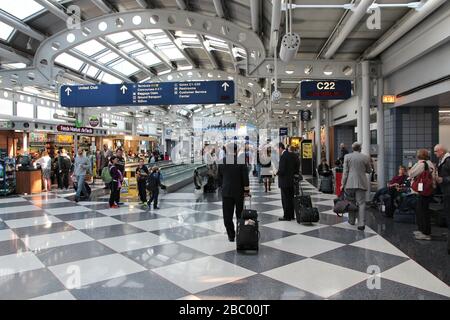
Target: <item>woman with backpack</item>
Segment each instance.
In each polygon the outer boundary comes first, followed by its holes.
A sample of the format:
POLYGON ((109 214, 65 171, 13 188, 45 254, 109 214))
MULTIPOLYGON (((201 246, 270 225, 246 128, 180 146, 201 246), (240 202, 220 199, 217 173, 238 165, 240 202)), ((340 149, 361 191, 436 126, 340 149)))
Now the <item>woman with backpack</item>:
POLYGON ((414 235, 417 240, 431 240, 431 218, 429 210, 429 205, 431 201, 434 190, 436 186, 436 168, 430 160, 430 156, 428 150, 424 149, 419 149, 417 152, 417 157, 418 161, 409 171, 409 175, 412 180, 411 189, 412 193, 417 194, 416 215, 416 222, 418 227, 418 231, 414 231, 414 235))

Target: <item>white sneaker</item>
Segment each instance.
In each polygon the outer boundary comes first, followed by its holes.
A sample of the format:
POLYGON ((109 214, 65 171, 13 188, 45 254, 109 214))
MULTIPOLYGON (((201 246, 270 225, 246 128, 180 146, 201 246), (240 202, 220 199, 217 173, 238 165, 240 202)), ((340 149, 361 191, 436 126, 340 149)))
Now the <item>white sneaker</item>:
POLYGON ((424 234, 420 231, 413 231, 413 233, 415 236, 418 235, 422 235, 424 234))
POLYGON ((422 235, 417 235, 414 237, 418 240, 427 240, 427 241, 431 240, 431 236, 430 235, 420 234, 422 235))

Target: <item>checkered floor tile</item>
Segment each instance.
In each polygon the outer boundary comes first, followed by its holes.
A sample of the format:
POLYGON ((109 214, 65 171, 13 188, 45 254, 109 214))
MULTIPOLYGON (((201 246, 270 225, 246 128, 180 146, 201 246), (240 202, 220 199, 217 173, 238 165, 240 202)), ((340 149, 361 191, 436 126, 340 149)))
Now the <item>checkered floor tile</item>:
POLYGON ((361 299, 450 299, 450 288, 369 227, 362 232, 347 223, 347 217, 338 218, 332 211, 334 195, 323 194, 307 181, 301 183, 305 194, 311 195, 313 203, 321 213, 319 223, 310 226, 278 220, 283 214, 280 192, 275 183, 270 191, 266 193, 262 184, 251 176, 252 207, 258 211, 260 223, 260 247, 258 252, 236 252, 235 243, 229 243, 223 223, 221 197, 219 193, 204 195, 200 193, 183 191, 160 195, 160 210, 138 205, 136 198, 117 209, 109 209, 104 193, 91 201, 73 202, 73 190, 20 197, 0 198, 0 299, 32 299, 49 300, 100 299, 361 299), (371 285, 378 276, 381 285, 374 289, 371 285))

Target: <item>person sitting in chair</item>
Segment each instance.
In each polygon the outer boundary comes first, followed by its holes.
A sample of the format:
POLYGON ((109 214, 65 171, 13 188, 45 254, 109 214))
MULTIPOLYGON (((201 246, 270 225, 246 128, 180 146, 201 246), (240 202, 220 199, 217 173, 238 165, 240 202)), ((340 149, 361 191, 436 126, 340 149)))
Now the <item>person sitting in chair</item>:
POLYGON ((326 177, 328 177, 332 175, 332 172, 329 165, 328 164, 326 158, 323 158, 320 165, 318 167, 318 172, 319 176, 326 177))
POLYGON ((398 175, 393 177, 391 181, 390 180, 386 187, 382 188, 377 191, 371 203, 372 206, 376 206, 378 202, 381 195, 389 194, 390 195, 392 200, 397 196, 399 192, 403 192, 408 179, 407 170, 405 166, 401 165, 400 167, 399 165, 398 175))

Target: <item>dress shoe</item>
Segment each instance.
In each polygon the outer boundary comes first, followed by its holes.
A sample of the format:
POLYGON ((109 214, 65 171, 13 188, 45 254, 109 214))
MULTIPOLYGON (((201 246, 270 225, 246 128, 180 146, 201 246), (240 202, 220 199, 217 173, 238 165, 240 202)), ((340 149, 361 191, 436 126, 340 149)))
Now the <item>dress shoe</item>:
POLYGON ((365 226, 360 226, 359 225, 358 230, 363 231, 365 230, 365 226))
POLYGON ((293 219, 282 217, 277 220, 281 221, 290 221, 293 219))

